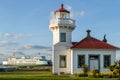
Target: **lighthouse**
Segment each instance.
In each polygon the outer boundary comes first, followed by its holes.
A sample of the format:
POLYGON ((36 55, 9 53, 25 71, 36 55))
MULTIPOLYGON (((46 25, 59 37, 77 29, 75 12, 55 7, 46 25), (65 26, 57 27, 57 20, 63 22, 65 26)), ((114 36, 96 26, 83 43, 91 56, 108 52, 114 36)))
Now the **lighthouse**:
POLYGON ((53 66, 52 70, 54 71, 51 71, 55 74, 60 72, 64 72, 65 71, 70 72, 70 67, 71 67, 70 63, 71 57, 70 59, 71 55, 70 52, 70 48, 72 45, 72 40, 71 42, 72 36, 72 32, 75 28, 76 27, 75 24, 75 20, 71 19, 70 13, 71 12, 65 9, 63 4, 61 4, 59 9, 55 11, 54 12, 54 19, 53 17, 50 21, 49 29, 52 31, 53 35, 53 41, 52 54, 53 66))

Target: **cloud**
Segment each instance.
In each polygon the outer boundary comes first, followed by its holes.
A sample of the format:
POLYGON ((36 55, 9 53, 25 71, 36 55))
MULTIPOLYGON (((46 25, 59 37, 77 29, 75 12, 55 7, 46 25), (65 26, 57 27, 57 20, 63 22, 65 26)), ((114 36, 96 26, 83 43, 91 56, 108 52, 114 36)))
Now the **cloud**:
POLYGON ((65 5, 65 7, 68 11, 72 11, 72 7, 69 5, 65 5))
POLYGON ((54 13, 54 11, 53 11, 51 12, 50 13, 50 19, 54 19, 55 18, 54 13))
POLYGON ((83 11, 79 12, 80 17, 81 16, 84 16, 85 15, 85 11, 83 11))
POLYGON ((18 39, 22 37, 22 35, 20 34, 15 34, 5 33, 5 37, 10 37, 11 38, 18 39))
POLYGON ((18 49, 21 50, 28 50, 32 49, 37 50, 43 49, 50 50, 51 48, 52 47, 48 47, 37 45, 25 45, 20 48, 18 49))
POLYGON ((67 10, 71 12, 70 16, 72 17, 70 18, 78 18, 78 19, 84 16, 85 16, 85 11, 84 10, 78 11, 77 12, 73 11, 71 6, 69 5, 67 5, 65 6, 67 10))
POLYGON ((81 17, 85 16, 85 11, 81 10, 83 11, 77 12, 72 12, 71 14, 71 18, 76 18, 80 19, 81 17))
POLYGON ((15 42, 4 41, 0 41, 0 46, 6 46, 17 45, 17 43, 15 42))
POLYGON ((17 39, 24 38, 33 37, 33 35, 31 34, 27 34, 25 35, 21 34, 17 34, 5 33, 5 37, 10 38, 17 39))

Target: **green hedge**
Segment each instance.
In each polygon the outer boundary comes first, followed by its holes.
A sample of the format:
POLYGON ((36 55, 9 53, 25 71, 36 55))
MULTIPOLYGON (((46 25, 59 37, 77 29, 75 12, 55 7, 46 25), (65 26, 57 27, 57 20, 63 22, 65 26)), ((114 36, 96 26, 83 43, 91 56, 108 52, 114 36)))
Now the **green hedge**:
POLYGON ((118 72, 117 74, 113 74, 113 72, 101 72, 97 73, 93 72, 89 72, 85 74, 83 73, 85 72, 75 72, 74 75, 78 77, 84 77, 97 78, 118 78, 119 76, 118 72))

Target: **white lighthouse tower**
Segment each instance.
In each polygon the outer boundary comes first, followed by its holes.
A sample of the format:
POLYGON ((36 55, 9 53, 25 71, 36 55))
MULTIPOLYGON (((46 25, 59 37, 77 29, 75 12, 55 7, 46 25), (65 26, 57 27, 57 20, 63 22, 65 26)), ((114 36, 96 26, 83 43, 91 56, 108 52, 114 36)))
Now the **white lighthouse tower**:
POLYGON ((72 39, 72 34, 71 34, 75 27, 75 21, 70 18, 70 12, 68 10, 64 9, 64 5, 62 3, 60 9, 56 10, 54 13, 54 18, 50 20, 50 23, 49 28, 53 33, 53 47, 52 51, 53 59, 53 69, 52 69, 54 74, 56 74, 62 72, 66 72, 70 73, 71 71, 70 72, 71 68, 71 62, 70 64, 71 59, 71 52, 70 47, 72 46, 71 37, 72 39))

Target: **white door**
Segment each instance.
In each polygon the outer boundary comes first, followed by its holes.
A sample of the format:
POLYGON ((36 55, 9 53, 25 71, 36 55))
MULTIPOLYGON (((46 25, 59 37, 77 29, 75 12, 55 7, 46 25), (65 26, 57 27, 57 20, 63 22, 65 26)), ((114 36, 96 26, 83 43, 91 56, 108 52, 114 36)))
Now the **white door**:
POLYGON ((99 68, 98 65, 98 59, 91 59, 90 62, 90 70, 91 72, 94 68, 98 69, 99 68))

